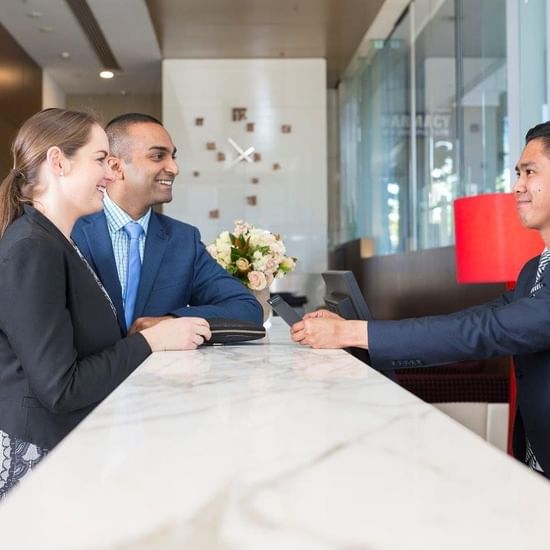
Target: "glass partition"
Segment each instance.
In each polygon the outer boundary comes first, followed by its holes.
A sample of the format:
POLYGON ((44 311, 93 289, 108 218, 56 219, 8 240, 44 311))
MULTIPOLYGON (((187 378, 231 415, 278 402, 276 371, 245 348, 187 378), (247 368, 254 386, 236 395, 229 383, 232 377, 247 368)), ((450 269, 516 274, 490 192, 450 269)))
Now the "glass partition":
POLYGON ((342 219, 346 229, 344 241, 367 236, 375 239, 377 255, 449 245, 454 243, 452 202, 456 197, 505 190, 510 183, 508 151, 506 36, 506 17, 505 2, 498 0, 414 0, 402 15, 387 40, 373 40, 369 53, 353 76, 340 86, 342 219))

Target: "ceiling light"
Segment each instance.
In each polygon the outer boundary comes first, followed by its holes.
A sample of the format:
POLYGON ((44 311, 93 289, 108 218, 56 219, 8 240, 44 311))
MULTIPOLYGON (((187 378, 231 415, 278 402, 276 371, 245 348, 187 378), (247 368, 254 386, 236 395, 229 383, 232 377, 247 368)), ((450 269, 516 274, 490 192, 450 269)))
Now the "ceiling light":
POLYGON ((55 29, 51 26, 42 26, 39 28, 40 32, 47 33, 51 32, 55 29))
POLYGON ((38 18, 42 17, 42 13, 40 11, 34 10, 29 12, 28 11, 27 16, 30 18, 38 18))
POLYGON ((64 51, 59 54, 59 57, 65 60, 69 59, 71 55, 70 54, 69 52, 65 51, 64 51))
POLYGON ((104 79, 110 79, 114 77, 114 73, 112 71, 108 70, 104 70, 99 73, 99 76, 104 79))

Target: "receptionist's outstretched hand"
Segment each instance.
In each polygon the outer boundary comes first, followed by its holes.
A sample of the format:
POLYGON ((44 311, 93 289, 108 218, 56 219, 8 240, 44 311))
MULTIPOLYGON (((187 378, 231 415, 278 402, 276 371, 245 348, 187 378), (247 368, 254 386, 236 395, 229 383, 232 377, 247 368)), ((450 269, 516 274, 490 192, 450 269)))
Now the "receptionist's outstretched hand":
POLYGON ((326 309, 318 309, 318 310, 308 313, 304 315, 303 319, 322 318, 343 320, 343 318, 337 314, 326 309))
POLYGON ((319 310, 311 313, 306 314, 302 320, 291 327, 291 336, 293 341, 316 348, 332 349, 350 347, 358 347, 367 348, 368 343, 367 338, 367 322, 363 321, 350 321, 346 320, 334 313, 324 310, 319 310))

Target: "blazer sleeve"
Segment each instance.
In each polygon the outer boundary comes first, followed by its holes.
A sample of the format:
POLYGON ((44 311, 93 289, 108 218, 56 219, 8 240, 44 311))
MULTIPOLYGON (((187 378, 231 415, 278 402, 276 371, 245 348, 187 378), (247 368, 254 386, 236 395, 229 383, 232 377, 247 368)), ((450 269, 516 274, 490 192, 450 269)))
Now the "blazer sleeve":
MULTIPOLYGON (((74 345, 72 316, 79 313, 68 311, 66 295, 66 267, 63 254, 49 248, 40 239, 26 238, 14 244, 0 265, 2 272, 0 283, 0 327, 21 364, 31 390, 44 407, 53 412, 71 412, 97 403, 103 399, 125 379, 152 351, 142 335, 138 334, 116 341, 106 349, 80 359, 74 345)), ((93 333, 94 327, 92 322, 89 330, 93 333)))
POLYGON ((519 355, 543 351, 550 348, 550 287, 544 286, 533 296, 519 297, 512 301, 513 291, 492 302, 447 315, 392 321, 372 321, 368 323, 369 351, 373 366, 382 370, 412 366, 419 366, 471 359, 482 359, 502 355, 519 355))
POLYGON ((239 319, 259 324, 263 323, 263 314, 262 307, 250 291, 239 281, 224 270, 210 255, 201 241, 199 231, 194 228, 194 242, 195 256, 192 289, 188 307, 177 308, 168 313, 178 317, 190 316, 210 318, 217 317, 239 319))

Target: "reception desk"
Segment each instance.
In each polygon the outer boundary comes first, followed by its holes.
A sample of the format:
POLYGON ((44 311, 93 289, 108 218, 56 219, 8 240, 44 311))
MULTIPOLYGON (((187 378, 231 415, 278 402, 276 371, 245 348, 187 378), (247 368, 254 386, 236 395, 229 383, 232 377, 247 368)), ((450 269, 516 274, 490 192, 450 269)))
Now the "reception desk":
POLYGON ((352 550, 400 549, 546 549, 550 547, 550 484, 438 411, 342 351, 305 349, 290 342, 287 328, 276 318, 267 338, 247 345, 202 348, 191 352, 155 353, 50 454, 35 472, 0 505, 0 543, 2 548, 65 549, 330 549, 352 550))

